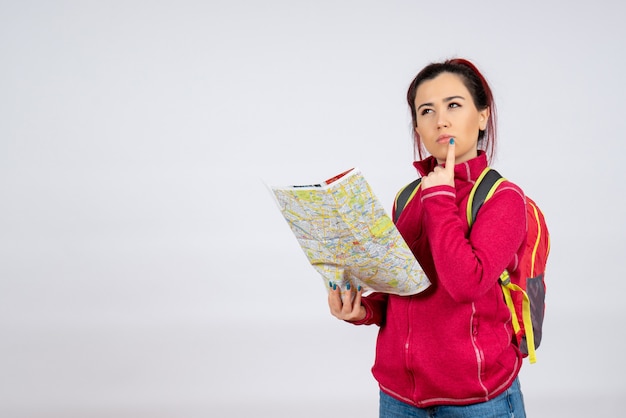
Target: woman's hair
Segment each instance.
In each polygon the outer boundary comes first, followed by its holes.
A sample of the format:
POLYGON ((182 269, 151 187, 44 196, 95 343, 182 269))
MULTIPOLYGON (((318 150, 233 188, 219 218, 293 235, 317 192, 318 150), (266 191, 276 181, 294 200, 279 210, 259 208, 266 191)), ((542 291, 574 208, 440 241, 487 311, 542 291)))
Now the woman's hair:
POLYGON ((416 76, 410 84, 407 94, 407 100, 411 110, 412 122, 412 130, 414 137, 414 147, 420 159, 424 158, 424 148, 420 137, 415 128, 417 127, 417 118, 415 102, 416 93, 418 88, 422 82, 433 79, 442 73, 450 73, 458 75, 470 93, 477 109, 482 110, 489 108, 490 114, 487 125, 485 130, 480 130, 478 134, 478 144, 488 155, 490 160, 495 153, 496 131, 496 110, 492 92, 485 78, 480 72, 470 61, 460 58, 455 58, 439 63, 432 63, 423 68, 416 76))

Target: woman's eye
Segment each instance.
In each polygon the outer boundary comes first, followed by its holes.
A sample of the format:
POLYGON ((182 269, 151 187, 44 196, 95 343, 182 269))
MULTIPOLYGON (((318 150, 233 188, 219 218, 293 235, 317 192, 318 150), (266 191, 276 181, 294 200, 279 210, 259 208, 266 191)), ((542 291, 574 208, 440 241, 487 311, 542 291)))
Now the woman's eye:
POLYGON ((461 106, 459 103, 452 102, 449 104, 449 108, 457 108, 461 106))
POLYGON ((427 113, 432 113, 432 109, 423 109, 420 114, 423 116, 424 115, 429 114, 427 113))

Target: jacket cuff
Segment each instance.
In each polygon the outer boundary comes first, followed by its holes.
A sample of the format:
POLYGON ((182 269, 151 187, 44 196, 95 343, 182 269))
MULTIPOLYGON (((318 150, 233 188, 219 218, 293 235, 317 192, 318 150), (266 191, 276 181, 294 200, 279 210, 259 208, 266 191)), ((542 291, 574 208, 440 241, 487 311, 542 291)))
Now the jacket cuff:
POLYGON ((448 196, 455 200, 456 195, 456 191, 453 186, 443 185, 431 187, 422 192, 421 201, 424 202, 433 197, 442 196, 448 196))

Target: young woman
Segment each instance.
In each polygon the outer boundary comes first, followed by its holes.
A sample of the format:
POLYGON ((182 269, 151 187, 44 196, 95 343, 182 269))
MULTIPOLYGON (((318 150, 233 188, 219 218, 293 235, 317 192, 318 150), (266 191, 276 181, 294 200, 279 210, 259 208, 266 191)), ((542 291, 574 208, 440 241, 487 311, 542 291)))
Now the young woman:
POLYGON ((466 206, 471 188, 486 166, 495 144, 495 107, 491 90, 484 77, 472 63, 461 58, 428 65, 411 82, 407 95, 413 123, 415 146, 420 159, 413 164, 422 178, 421 186, 395 223, 433 284, 425 291, 412 297, 378 293, 362 296, 359 291, 336 288, 329 293, 330 310, 334 317, 360 325, 376 324, 380 327, 373 373, 380 386, 380 417, 525 417, 523 400, 517 376, 522 364, 522 355, 514 343, 510 312, 503 298, 498 278, 505 269, 513 269, 523 252, 526 233, 525 197, 519 187, 507 181, 501 184, 494 195, 483 206, 470 230, 466 217, 466 206), (425 150, 431 155, 423 159, 425 150))

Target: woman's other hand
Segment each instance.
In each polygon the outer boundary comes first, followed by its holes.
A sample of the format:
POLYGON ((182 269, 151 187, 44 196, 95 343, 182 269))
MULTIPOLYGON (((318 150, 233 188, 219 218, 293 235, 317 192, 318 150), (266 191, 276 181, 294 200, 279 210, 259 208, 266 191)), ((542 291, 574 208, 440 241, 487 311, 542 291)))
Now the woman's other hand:
POLYGON ((336 284, 330 283, 331 289, 328 294, 328 301, 330 309, 332 315, 341 320, 352 322, 356 322, 365 318, 366 314, 365 308, 361 304, 362 289, 355 290, 348 284, 343 292, 336 284))

